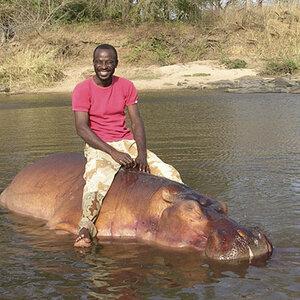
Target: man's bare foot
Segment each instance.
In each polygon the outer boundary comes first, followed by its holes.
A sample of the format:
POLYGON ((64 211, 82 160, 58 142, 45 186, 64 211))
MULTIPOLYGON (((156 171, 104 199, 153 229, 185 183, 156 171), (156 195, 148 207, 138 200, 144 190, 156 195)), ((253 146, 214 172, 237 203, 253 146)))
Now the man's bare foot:
POLYGON ((75 247, 90 247, 91 245, 91 237, 89 232, 88 229, 84 228, 82 228, 79 232, 74 244, 75 247))

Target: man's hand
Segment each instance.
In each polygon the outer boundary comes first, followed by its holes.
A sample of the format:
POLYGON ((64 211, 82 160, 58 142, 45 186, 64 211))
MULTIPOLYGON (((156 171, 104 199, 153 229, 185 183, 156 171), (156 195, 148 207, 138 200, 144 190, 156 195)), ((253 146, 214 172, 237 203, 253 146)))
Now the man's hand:
POLYGON ((138 156, 136 157, 134 167, 138 166, 139 171, 150 173, 150 169, 148 163, 147 164, 146 144, 146 140, 145 136, 144 125, 141 117, 139 112, 137 104, 132 105, 128 106, 128 110, 129 116, 131 120, 133 133, 135 141, 137 146, 138 156))
POLYGON ((134 167, 138 166, 139 171, 143 172, 150 173, 150 169, 148 164, 147 162, 146 155, 142 156, 143 155, 138 155, 135 160, 134 167))
POLYGON ((135 162, 134 161, 129 154, 121 152, 115 149, 110 153, 110 154, 115 161, 124 166, 127 168, 130 168, 135 166, 135 162))

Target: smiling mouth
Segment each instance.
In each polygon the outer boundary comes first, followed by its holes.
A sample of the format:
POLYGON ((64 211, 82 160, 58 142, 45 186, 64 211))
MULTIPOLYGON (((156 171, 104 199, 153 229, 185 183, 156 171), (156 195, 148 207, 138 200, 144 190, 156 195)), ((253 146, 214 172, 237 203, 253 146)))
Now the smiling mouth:
POLYGON ((106 76, 110 74, 108 71, 100 71, 99 73, 100 75, 105 77, 106 76))

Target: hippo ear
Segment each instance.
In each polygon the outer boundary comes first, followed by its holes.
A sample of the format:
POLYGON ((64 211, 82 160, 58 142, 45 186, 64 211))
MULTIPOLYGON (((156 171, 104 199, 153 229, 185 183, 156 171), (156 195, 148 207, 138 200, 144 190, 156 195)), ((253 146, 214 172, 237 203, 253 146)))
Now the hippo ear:
POLYGON ((179 193, 179 189, 178 189, 174 186, 165 186, 161 188, 161 195, 163 200, 168 203, 174 203, 178 199, 179 193))

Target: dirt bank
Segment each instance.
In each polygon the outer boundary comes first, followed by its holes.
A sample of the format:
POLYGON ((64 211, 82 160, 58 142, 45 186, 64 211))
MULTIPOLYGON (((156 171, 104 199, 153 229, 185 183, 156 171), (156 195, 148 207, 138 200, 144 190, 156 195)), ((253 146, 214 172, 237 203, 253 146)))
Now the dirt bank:
MULTIPOLYGON (((227 81, 233 82, 245 76, 256 76, 257 72, 252 69, 227 69, 216 61, 196 61, 183 64, 178 64, 167 66, 154 66, 142 67, 122 66, 122 62, 116 70, 116 75, 128 78, 133 81, 138 90, 155 90, 160 89, 189 88, 213 88, 215 83, 221 83, 227 81)), ((93 74, 93 69, 91 65, 72 68, 65 72, 66 78, 62 81, 49 88, 39 88, 34 91, 36 92, 71 92, 76 84, 82 80, 93 74)))

